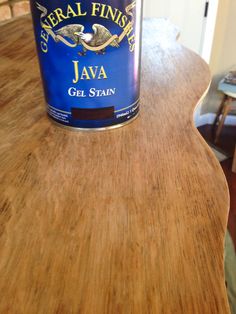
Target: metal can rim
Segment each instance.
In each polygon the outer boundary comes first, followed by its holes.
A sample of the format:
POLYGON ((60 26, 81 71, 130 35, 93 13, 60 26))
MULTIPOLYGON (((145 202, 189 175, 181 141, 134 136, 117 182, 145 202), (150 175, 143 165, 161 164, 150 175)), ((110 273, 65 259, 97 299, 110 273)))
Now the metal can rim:
POLYGON ((75 132, 101 132, 110 131, 116 129, 121 128, 131 123, 137 119, 139 117, 140 111, 134 116, 134 117, 122 123, 113 125, 111 126, 96 128, 85 128, 68 126, 60 123, 56 121, 49 115, 48 116, 51 122, 55 125, 61 128, 69 130, 75 132))

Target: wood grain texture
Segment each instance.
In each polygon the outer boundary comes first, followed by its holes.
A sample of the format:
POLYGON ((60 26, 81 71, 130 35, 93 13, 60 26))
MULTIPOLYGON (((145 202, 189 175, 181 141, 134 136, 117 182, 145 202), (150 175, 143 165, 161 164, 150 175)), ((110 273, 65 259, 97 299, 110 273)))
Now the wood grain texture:
POLYGON ((44 314, 49 313, 87 313, 91 314, 118 313, 229 313, 224 280, 223 259, 223 249, 229 203, 227 185, 219 164, 193 125, 193 110, 209 85, 210 77, 208 66, 196 55, 175 42, 176 33, 165 20, 150 20, 145 22, 143 44, 141 114, 136 121, 121 129, 99 133, 78 133, 59 128, 49 121, 46 114, 30 19, 26 17, 2 26, 0 35, 1 69, 1 107, 0 118, 1 124, 0 165, 1 187, 0 234, 0 313, 44 314))

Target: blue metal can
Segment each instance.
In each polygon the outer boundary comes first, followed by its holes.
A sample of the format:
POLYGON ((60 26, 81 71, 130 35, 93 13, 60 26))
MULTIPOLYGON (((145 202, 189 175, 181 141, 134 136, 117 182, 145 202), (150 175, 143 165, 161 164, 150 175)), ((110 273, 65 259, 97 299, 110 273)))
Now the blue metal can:
POLYGON ((141 29, 142 11, 142 0, 111 0, 95 2, 88 0, 79 2, 72 0, 65 1, 57 0, 31 0, 31 6, 37 47, 48 112, 49 117, 58 123, 71 128, 90 130, 101 130, 121 126, 135 119, 139 113, 141 29))

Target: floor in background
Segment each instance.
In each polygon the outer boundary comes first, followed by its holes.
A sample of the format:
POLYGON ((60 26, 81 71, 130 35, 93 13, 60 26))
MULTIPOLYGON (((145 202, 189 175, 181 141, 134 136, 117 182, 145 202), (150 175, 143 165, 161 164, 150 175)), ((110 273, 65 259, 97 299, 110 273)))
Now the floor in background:
POLYGON ((233 157, 236 141, 236 126, 224 126, 218 144, 214 144, 214 141, 212 137, 212 125, 205 125, 198 128, 199 131, 207 142, 212 144, 214 145, 228 155, 229 157, 233 157))
POLYGON ((213 146, 211 146, 211 148, 217 158, 220 162, 222 162, 228 159, 228 156, 224 154, 220 151, 218 150, 213 146))
POLYGON ((236 127, 230 126, 224 127, 222 134, 220 138, 219 143, 215 144, 212 138, 212 126, 207 125, 200 128, 199 130, 202 135, 211 147, 216 156, 220 162, 226 177, 228 184, 230 192, 230 208, 228 224, 228 231, 226 235, 225 248, 225 279, 227 283, 227 288, 228 296, 232 314, 236 314, 236 175, 232 171, 232 155, 233 157, 236 141, 236 127))
POLYGON ((228 224, 228 229, 233 240, 236 250, 236 174, 232 172, 232 159, 224 160, 221 164, 225 174, 228 184, 230 192, 230 210, 228 224))
POLYGON ((235 252, 233 243, 231 238, 228 232, 227 232, 226 236, 225 245, 225 278, 227 285, 227 290, 229 302, 232 314, 236 314, 236 266, 235 268, 236 262, 236 254, 235 252))
MULTIPOLYGON (((219 140, 219 143, 215 144, 212 138, 212 125, 206 125, 199 128, 199 131, 203 137, 209 144, 212 148, 212 146, 221 153, 226 155, 232 157, 234 153, 236 142, 236 126, 224 126, 221 136, 219 140)), ((232 158, 228 158, 228 159, 221 162, 222 167, 224 171, 229 187, 231 199, 229 218, 228 225, 228 229, 233 240, 236 249, 236 175, 232 171, 232 158)))

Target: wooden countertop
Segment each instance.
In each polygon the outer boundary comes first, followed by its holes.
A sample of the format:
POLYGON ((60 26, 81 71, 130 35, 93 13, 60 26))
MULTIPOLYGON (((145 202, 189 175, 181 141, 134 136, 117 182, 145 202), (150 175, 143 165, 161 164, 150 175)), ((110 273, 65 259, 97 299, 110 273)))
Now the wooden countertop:
POLYGON ((193 125, 193 110, 209 86, 210 78, 208 66, 195 54, 175 42, 176 32, 165 20, 149 20, 144 23, 142 74, 141 115, 136 121, 121 129, 99 133, 76 133, 57 127, 47 119, 30 18, 26 17, 2 26, 0 36, 1 69, 0 120, 1 125, 0 164, 1 185, 0 234, 0 313, 44 313, 87 313, 91 314, 118 313, 229 313, 224 279, 223 260, 223 249, 229 204, 228 189, 220 165, 193 125))

